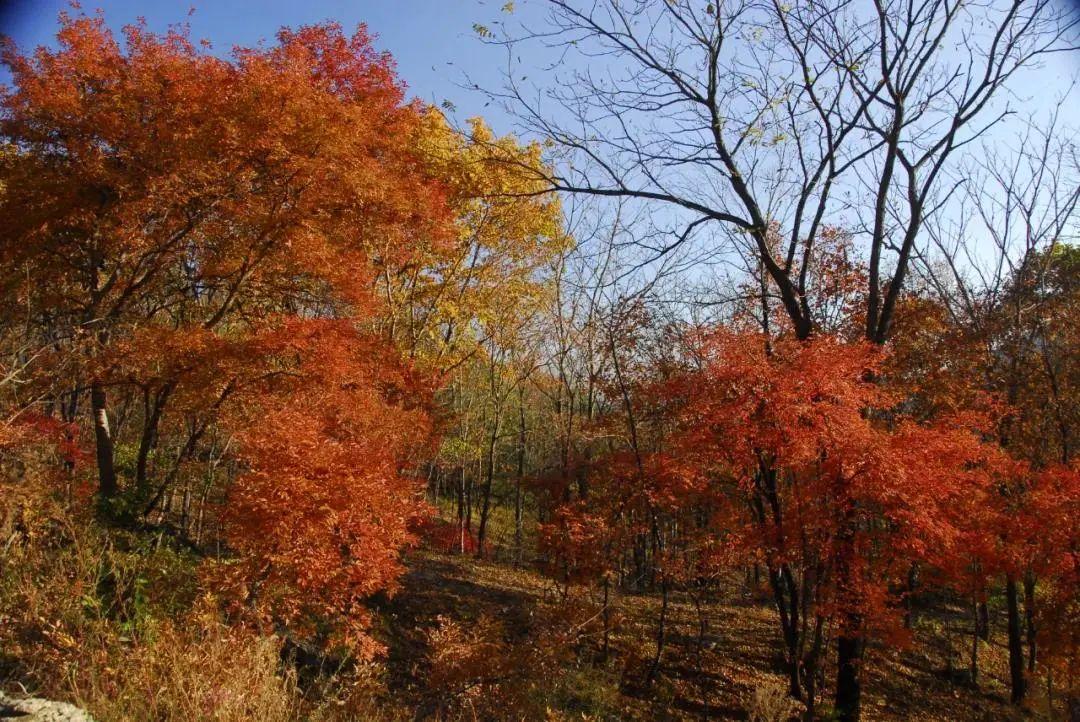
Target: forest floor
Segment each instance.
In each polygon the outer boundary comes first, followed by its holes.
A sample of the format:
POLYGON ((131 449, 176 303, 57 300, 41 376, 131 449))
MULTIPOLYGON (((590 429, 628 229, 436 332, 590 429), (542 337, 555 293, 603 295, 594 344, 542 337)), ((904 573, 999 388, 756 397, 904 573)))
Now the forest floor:
MULTIPOLYGON (((776 615, 765 599, 751 595, 742 581, 733 579, 730 592, 704 604, 705 634, 700 636, 699 615, 690 600, 673 596, 668 609, 668 633, 659 673, 651 686, 643 682, 654 652, 660 601, 659 594, 619 595, 614 602, 620 618, 611 642, 613 652, 606 663, 575 661, 564 668, 563 692, 553 698, 564 719, 657 720, 750 719, 753 711, 786 704, 776 615)), ((524 642, 540 610, 554 607, 560 598, 552 581, 507 561, 478 560, 470 556, 423 551, 412 554, 402 588, 385 606, 383 637, 389 649, 389 686, 396 700, 418 711, 416 718, 430 717, 434 704, 426 669, 414 661, 425 657, 428 632, 439 618, 457 621, 464 629, 487 618, 499 620, 509 635, 524 642)), ((1000 609, 992 609, 997 627, 989 642, 981 643, 978 687, 966 683, 971 626, 961 610, 940 603, 916 616, 913 643, 901 649, 871 648, 864 683, 864 720, 990 721, 1040 718, 1032 709, 1020 714, 1008 704, 1007 659, 1000 609)), ((506 712, 506 719, 519 719, 521 714, 506 712)), ((489 712, 476 715, 480 719, 495 718, 489 712)), ((827 719, 828 699, 820 703, 827 719)))

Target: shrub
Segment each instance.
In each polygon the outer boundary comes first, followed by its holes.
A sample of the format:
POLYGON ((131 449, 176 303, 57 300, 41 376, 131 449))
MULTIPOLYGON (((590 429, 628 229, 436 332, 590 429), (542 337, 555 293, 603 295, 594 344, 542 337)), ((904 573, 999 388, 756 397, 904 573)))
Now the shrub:
POLYGON ((789 696, 787 686, 779 680, 771 680, 758 685, 755 689, 747 708, 750 722, 788 722, 797 712, 797 703, 789 696))

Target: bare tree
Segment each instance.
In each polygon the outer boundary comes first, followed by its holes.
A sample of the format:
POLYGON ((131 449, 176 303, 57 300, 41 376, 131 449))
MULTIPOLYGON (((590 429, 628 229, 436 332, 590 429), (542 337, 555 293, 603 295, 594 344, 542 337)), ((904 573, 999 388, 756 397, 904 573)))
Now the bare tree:
POLYGON ((1073 49, 1078 19, 1047 0, 1000 2, 951 2, 947 0, 790 3, 749 0, 715 3, 610 0, 585 4, 551 0, 548 26, 491 41, 505 43, 511 62, 505 88, 493 94, 508 102, 528 129, 550 138, 568 153, 558 172, 548 179, 556 190, 664 204, 670 208, 671 241, 654 249, 660 256, 698 237, 722 242, 737 252, 740 234, 768 274, 799 336, 810 336, 816 324, 805 294, 815 240, 825 224, 849 228, 865 243, 869 262, 866 337, 881 343, 886 337, 912 254, 925 223, 948 203, 949 164, 1014 110, 1006 93, 1011 81, 1050 54, 1073 49), (552 85, 534 93, 515 64, 520 43, 540 43, 557 54, 552 85), (705 233, 715 223, 726 225, 736 234, 705 233))
MULTIPOLYGON (((555 191, 621 199, 661 208, 654 223, 668 232, 668 242, 649 246, 659 258, 691 243, 721 244, 720 252, 748 255, 746 266, 761 269, 774 289, 797 337, 808 338, 821 324, 807 298, 816 242, 828 226, 851 232, 866 254, 865 338, 885 343, 913 256, 925 240, 927 224, 948 212, 959 187, 951 171, 1016 110, 1017 100, 1009 91, 1051 55, 1076 49, 1078 16, 1049 0, 832 0, 786 3, 781 0, 598 0, 583 3, 549 0, 546 26, 498 36, 480 33, 507 49, 509 64, 504 89, 492 93, 514 110, 527 130, 551 139, 564 154, 556 172, 546 179, 555 191), (532 43, 552 52, 551 82, 540 88, 534 76, 544 68, 520 68, 521 47, 532 43)), ((838 639, 837 710, 842 720, 859 718, 859 667, 865 641, 857 630, 838 639)))

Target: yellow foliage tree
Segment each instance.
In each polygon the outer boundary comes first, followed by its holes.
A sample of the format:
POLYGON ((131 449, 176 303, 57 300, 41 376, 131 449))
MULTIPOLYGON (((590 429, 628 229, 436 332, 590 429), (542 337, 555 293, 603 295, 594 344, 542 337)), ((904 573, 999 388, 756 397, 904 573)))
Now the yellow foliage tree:
POLYGON ((571 243, 563 229, 560 202, 538 178, 544 163, 539 143, 522 144, 512 136, 497 137, 480 118, 471 119, 465 132, 451 127, 442 114, 433 108, 427 113, 421 139, 423 153, 432 165, 432 174, 446 182, 458 230, 450 240, 425 243, 417 256, 404 264, 385 263, 379 282, 391 311, 386 323, 387 334, 415 357, 443 372, 456 368, 489 340, 513 335, 513 327, 527 317, 545 292, 545 271, 571 243))

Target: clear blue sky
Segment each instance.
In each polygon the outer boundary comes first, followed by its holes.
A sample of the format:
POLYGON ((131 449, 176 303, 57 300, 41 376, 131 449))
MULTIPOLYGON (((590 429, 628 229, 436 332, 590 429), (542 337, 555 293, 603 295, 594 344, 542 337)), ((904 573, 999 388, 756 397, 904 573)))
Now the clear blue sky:
MULTIPOLYGON (((466 73, 483 87, 497 88, 505 58, 498 49, 480 43, 472 27, 475 22, 487 25, 509 17, 502 10, 503 0, 83 0, 82 9, 90 14, 100 7, 108 24, 116 30, 144 16, 152 30, 163 31, 172 23, 190 21, 193 38, 210 40, 216 53, 227 54, 233 45, 252 45, 262 40, 271 41, 281 26, 295 26, 334 19, 350 30, 363 21, 378 37, 377 46, 394 54, 401 77, 407 82, 411 94, 437 104, 448 98, 457 108, 457 119, 483 114, 499 132, 510 131, 510 120, 477 93, 462 89, 466 73), (194 6, 195 12, 189 19, 188 10, 194 6)), ((53 43, 57 14, 70 6, 67 0, 0 0, 0 31, 12 37, 23 51, 42 44, 53 43)), ((512 18, 520 20, 539 14, 538 4, 517 0, 512 18)), ((8 80, 7 70, 1 70, 0 83, 8 80)))
MULTIPOLYGON (((335 19, 349 31, 362 22, 378 37, 376 45, 394 54, 399 74, 414 96, 437 105, 449 99, 457 109, 452 115, 458 122, 475 115, 483 115, 498 133, 513 131, 514 120, 480 93, 465 87, 472 81, 487 89, 500 89, 507 58, 502 49, 479 41, 472 26, 477 22, 496 30, 499 22, 540 26, 546 13, 545 0, 514 0, 512 15, 502 11, 507 0, 82 0, 82 9, 90 14, 100 7, 108 24, 116 30, 144 16, 151 30, 162 31, 174 23, 189 22, 193 39, 211 41, 215 53, 227 55, 234 45, 251 46, 262 40, 273 42, 277 29, 335 19)), ((1013 86, 1013 101, 1023 110, 1043 116, 1068 89, 1070 101, 1080 95, 1072 83, 1080 83, 1080 71, 1075 54, 1048 57, 1046 69, 1029 72, 1013 86)), ((24 52, 54 41, 57 13, 69 7, 69 0, 0 0, 0 32, 11 36, 24 52)), ((548 65, 558 53, 545 52, 534 43, 515 50, 515 63, 535 84, 539 75, 550 81, 551 75, 536 66, 548 65)), ((1066 128, 1075 128, 1079 118, 1066 107, 1062 123, 1066 128)), ((1014 130, 1002 125, 993 136, 1011 143, 1014 130)), ((653 220, 661 222, 668 218, 669 209, 654 209, 653 220)), ((6 69, 0 68, 0 84, 9 79, 6 69)), ((591 57, 586 61, 592 66, 603 61, 591 57)))

